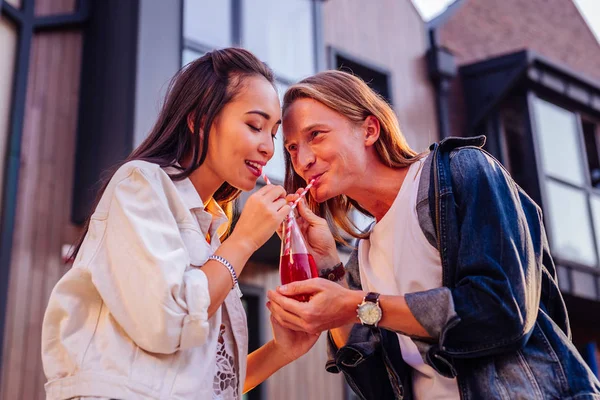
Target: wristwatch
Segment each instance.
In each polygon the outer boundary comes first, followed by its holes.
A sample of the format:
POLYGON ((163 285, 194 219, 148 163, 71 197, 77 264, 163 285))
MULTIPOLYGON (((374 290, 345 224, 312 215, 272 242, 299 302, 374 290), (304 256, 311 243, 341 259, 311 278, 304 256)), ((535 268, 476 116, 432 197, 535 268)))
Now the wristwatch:
POLYGON ((362 324, 367 326, 376 327, 382 317, 382 310, 379 304, 379 293, 369 292, 364 298, 362 303, 358 305, 357 311, 357 315, 362 324))

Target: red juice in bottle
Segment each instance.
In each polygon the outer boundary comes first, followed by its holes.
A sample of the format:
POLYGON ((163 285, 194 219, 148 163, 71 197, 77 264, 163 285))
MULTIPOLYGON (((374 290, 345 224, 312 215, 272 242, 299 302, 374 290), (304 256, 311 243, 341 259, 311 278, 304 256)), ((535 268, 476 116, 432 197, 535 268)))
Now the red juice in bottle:
MULTIPOLYGON (((280 278, 282 284, 286 284, 296 281, 304 280, 318 277, 318 274, 315 262, 311 254, 309 254, 303 237, 296 223, 294 214, 290 213, 288 217, 284 222, 280 264, 280 278)), ((299 301, 309 301, 309 295, 300 295, 292 297, 299 301)))
MULTIPOLYGON (((302 254, 289 254, 281 256, 280 265, 280 276, 282 284, 314 278, 318 276, 316 265, 312 255, 306 253, 302 254)), ((304 302, 309 300, 309 295, 300 295, 298 296, 293 296, 296 300, 304 302)))

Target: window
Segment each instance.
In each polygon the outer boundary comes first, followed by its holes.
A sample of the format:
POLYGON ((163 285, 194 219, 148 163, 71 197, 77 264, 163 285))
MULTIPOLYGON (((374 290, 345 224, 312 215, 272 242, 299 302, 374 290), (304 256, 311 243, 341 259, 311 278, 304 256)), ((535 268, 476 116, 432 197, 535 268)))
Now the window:
POLYGON ((363 63, 353 59, 352 57, 341 54, 335 50, 332 50, 333 56, 333 68, 348 72, 359 77, 369 85, 369 87, 382 96, 390 104, 392 104, 392 99, 390 86, 389 73, 376 67, 367 66, 363 63))
POLYGON ((537 132, 538 150, 540 154, 543 180, 542 185, 545 192, 546 221, 550 226, 550 234, 552 251, 559 259, 593 267, 598 265, 598 249, 600 245, 600 193, 592 188, 598 183, 600 162, 598 155, 596 129, 592 123, 582 121, 580 115, 536 97, 533 102, 533 109, 537 132))
POLYGON ((308 0, 243 0, 242 32, 242 42, 243 46, 253 52, 273 69, 277 75, 288 81, 296 81, 313 73, 315 69, 315 58, 313 34, 312 1, 308 0))
MULTIPOLYGON (((184 47, 182 51, 182 66, 200 57, 206 52, 216 48, 227 47, 239 42, 272 68, 276 76, 276 84, 280 99, 291 84, 315 72, 316 51, 314 45, 313 0, 226 0, 215 2, 204 0, 184 0, 183 34, 184 40, 184 47), (241 21, 237 25, 234 21, 241 21)), ((275 149, 273 157, 262 171, 275 183, 283 183, 285 172, 283 140, 280 128, 274 143, 275 149)))
POLYGON ((553 180, 546 180, 547 203, 547 216, 552 227, 553 240, 552 247, 553 252, 567 259, 583 264, 593 266, 597 263, 596 254, 593 241, 585 192, 553 180))
MULTIPOLYGON (((2 199, 2 190, 4 186, 3 177, 4 179, 4 168, 10 128, 10 115, 12 100, 11 102, 13 87, 13 79, 16 55, 17 33, 17 28, 2 15, 0 18, 0 47, 2 54, 0 58, 0 103, 2 106, 0 108, 0 199, 2 199)), ((14 1, 9 3, 14 4, 14 1)))
POLYGON ((194 50, 188 48, 184 48, 182 52, 182 66, 184 66, 202 56, 205 53, 194 50))
POLYGON ((585 180, 583 168, 581 161, 581 152, 580 148, 577 116, 573 113, 545 101, 538 99, 535 103, 535 111, 537 118, 541 155, 544 170, 547 175, 575 185, 583 185, 585 180))
POLYGON ((207 47, 208 49, 224 47, 228 47, 232 44, 231 15, 231 1, 224 0, 220 1, 202 0, 184 0, 183 23, 183 35, 185 39, 207 47))
MULTIPOLYGON (((285 176, 285 150, 283 144, 283 138, 281 126, 276 134, 276 138, 274 142, 274 155, 263 169, 263 171, 270 179, 282 184, 285 176)), ((276 84, 280 100, 282 102, 285 92, 289 86, 284 83, 278 81, 276 84)))

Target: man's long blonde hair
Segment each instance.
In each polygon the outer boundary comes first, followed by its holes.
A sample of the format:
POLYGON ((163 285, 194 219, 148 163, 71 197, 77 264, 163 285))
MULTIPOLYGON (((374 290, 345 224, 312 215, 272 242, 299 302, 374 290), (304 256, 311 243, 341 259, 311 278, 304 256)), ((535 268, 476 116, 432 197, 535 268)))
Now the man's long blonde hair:
MULTIPOLYGON (((374 145, 379 158, 385 165, 395 168, 407 167, 425 155, 416 152, 410 148, 401 130, 397 117, 388 103, 359 78, 346 72, 331 70, 322 72, 307 78, 293 85, 286 91, 283 101, 283 114, 284 118, 292 103, 298 99, 309 98, 319 102, 347 118, 356 125, 362 124, 368 116, 374 116, 380 122, 380 137, 374 145)), ((308 193, 306 199, 311 210, 318 215, 327 219, 337 241, 342 243, 347 244, 340 232, 340 228, 354 238, 364 238, 368 235, 360 231, 350 219, 350 213, 355 209, 368 216, 372 216, 368 211, 364 209, 354 200, 345 195, 340 195, 319 204, 308 193)), ((288 193, 293 193, 299 188, 307 184, 294 170, 289 153, 285 152, 285 162, 286 168, 284 185, 288 193)))

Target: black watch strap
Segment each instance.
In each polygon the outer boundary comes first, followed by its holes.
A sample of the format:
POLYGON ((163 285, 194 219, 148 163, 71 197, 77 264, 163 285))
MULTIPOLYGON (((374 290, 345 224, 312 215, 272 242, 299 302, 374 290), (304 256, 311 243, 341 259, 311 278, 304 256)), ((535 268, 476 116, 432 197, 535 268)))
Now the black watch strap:
POLYGON ((365 296, 364 301, 368 302, 377 303, 380 295, 379 293, 371 292, 370 292, 365 296))

